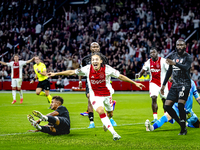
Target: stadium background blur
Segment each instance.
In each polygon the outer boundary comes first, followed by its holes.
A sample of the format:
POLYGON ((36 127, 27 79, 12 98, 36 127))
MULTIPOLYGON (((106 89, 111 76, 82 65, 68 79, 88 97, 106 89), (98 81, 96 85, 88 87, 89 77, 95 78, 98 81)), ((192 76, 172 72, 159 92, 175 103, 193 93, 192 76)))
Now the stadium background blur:
MULTIPOLYGON (((138 0, 134 1, 128 0, 105 0, 89 1, 88 3, 80 5, 75 5, 66 0, 10 0, 12 1, 0 0, 0 49, 1 61, 8 62, 12 60, 13 54, 18 54, 21 60, 28 60, 36 55, 40 56, 47 67, 47 72, 55 72, 78 68, 83 57, 90 53, 89 47, 91 42, 96 41, 100 44, 102 53, 107 56, 110 65, 120 71, 124 75, 128 76, 129 78, 134 79, 136 73, 140 71, 144 63, 149 57, 149 52, 152 47, 156 47, 159 52, 159 56, 164 57, 174 49, 178 38, 187 38, 187 46, 186 51, 192 55, 194 60, 191 67, 191 76, 200 89, 200 40, 199 36, 200 12, 200 1, 196 0, 156 0, 152 1, 148 0, 138 0)), ((29 81, 34 77, 33 62, 23 68, 23 81, 29 81)), ((11 69, 5 66, 0 66, 0 80, 10 79, 11 69)), ((76 75, 67 79, 79 79, 76 75)))

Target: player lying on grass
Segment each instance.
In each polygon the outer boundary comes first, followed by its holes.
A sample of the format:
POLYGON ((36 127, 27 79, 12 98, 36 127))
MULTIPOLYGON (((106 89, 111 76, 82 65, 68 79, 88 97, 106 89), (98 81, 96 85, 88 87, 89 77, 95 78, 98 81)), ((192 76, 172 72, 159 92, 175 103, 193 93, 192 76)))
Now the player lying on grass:
MULTIPOLYGON (((194 96, 196 100, 200 105, 200 98, 196 88, 196 86, 193 80, 191 80, 192 85, 191 86, 190 93, 185 105, 186 116, 187 120, 186 120, 188 124, 187 125, 188 127, 199 128, 200 128, 200 122, 198 118, 195 113, 194 113, 192 109, 193 103, 193 96, 194 96)), ((157 121, 152 125, 151 125, 149 120, 146 120, 145 124, 146 128, 146 131, 152 131, 162 126, 164 123, 169 122, 173 124, 175 122, 173 118, 167 113, 163 116, 157 121)), ((179 117, 178 103, 175 103, 173 106, 173 108, 176 112, 179 117)))
POLYGON ((91 64, 76 70, 69 70, 61 72, 55 73, 48 73, 49 77, 51 77, 61 75, 74 75, 76 74, 80 76, 86 76, 89 88, 90 98, 91 103, 94 109, 99 115, 104 126, 104 131, 105 131, 109 130, 112 134, 113 136, 113 140, 118 140, 121 138, 114 129, 108 117, 112 117, 113 115, 112 100, 112 95, 114 91, 110 83, 111 76, 127 82, 131 83, 135 85, 139 88, 141 89, 145 86, 143 84, 135 82, 125 76, 120 74, 119 71, 115 70, 115 69, 108 65, 105 65, 102 60, 102 54, 97 52, 96 52, 92 54, 91 60, 91 64), (104 111, 104 107, 106 108, 107 114, 104 111))
POLYGON ((46 115, 44 115, 38 111, 32 111, 33 115, 41 119, 37 120, 39 121, 35 121, 33 117, 29 114, 27 117, 32 126, 36 128, 37 130, 33 131, 35 132, 39 131, 53 135, 69 134, 70 132, 70 120, 69 113, 66 107, 62 105, 64 101, 62 97, 58 96, 55 96, 52 98, 51 109, 56 111, 53 111, 53 112, 46 115), (42 121, 47 121, 49 122, 48 125, 44 126, 40 126, 39 123, 42 121))

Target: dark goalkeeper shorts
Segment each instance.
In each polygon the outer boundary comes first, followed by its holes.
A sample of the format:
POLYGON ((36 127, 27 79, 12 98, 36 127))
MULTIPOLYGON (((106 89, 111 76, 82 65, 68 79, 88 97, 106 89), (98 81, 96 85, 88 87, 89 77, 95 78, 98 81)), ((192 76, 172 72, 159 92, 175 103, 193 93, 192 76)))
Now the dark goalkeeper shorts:
POLYGON ((190 88, 192 88, 188 86, 186 87, 184 86, 179 88, 171 87, 167 96, 166 100, 171 100, 175 102, 178 102, 179 98, 180 99, 187 101, 190 91, 190 88))
POLYGON ((37 84, 37 88, 41 88, 46 90, 50 90, 50 81, 47 79, 43 81, 39 81, 38 86, 37 84))
POLYGON ((58 115, 58 117, 60 121, 60 125, 59 126, 55 126, 56 132, 55 134, 57 135, 68 134, 70 133, 70 122, 67 118, 63 117, 59 117, 58 115))

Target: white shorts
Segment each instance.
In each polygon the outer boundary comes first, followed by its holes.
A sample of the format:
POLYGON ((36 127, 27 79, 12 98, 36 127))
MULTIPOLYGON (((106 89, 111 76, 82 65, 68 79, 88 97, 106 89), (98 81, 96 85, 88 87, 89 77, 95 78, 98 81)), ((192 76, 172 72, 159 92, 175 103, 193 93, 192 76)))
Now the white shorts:
POLYGON ((12 79, 11 86, 11 87, 15 88, 13 87, 17 87, 21 88, 22 83, 22 79, 12 79))
POLYGON ((161 98, 165 98, 166 99, 168 92, 168 85, 166 84, 164 92, 164 94, 163 96, 160 92, 161 87, 160 87, 154 83, 151 83, 150 81, 149 88, 150 97, 154 96, 158 96, 158 94, 159 94, 161 98))
POLYGON ((97 96, 91 96, 90 94, 90 100, 93 107, 96 112, 96 109, 101 106, 104 108, 105 106, 106 111, 113 111, 112 102, 112 96, 101 97, 97 96))

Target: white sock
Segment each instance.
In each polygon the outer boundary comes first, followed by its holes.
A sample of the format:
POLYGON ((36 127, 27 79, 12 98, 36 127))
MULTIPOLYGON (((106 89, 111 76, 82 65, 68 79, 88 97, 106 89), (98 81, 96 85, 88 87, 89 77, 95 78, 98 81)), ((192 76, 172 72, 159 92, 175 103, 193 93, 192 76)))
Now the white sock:
POLYGON ((153 115, 154 119, 157 119, 157 113, 154 113, 153 115))
POLYGON ((20 95, 20 99, 24 98, 23 97, 23 91, 21 89, 19 92, 20 95))
POLYGON ((16 90, 12 90, 13 101, 14 100, 16 100, 16 90))
POLYGON ((116 132, 113 127, 109 119, 106 115, 105 113, 101 115, 100 116, 102 122, 106 127, 112 134, 116 133, 116 132))
POLYGON ((94 123, 94 121, 90 121, 90 124, 94 123))

